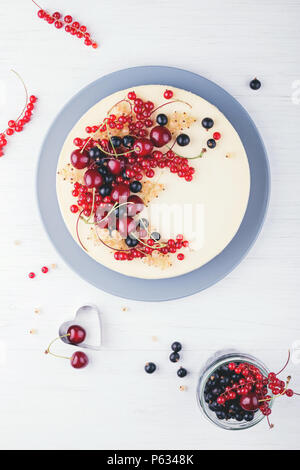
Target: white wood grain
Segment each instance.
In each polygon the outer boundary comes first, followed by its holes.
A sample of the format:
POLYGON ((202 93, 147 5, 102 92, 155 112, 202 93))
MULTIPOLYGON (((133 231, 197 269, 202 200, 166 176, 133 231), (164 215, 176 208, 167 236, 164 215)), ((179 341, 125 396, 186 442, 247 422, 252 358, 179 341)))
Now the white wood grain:
MULTIPOLYGON (((300 106, 292 103, 292 83, 300 78, 299 45, 300 35, 299 24, 300 5, 297 0, 212 0, 208 2, 196 0, 174 1, 107 0, 82 2, 78 0, 44 2, 43 6, 69 13, 87 25, 102 45, 98 51, 88 49, 62 31, 58 31, 36 17, 36 10, 29 0, 2 0, 0 20, 0 79, 9 86, 8 102, 0 108, 1 129, 17 110, 22 100, 22 90, 8 71, 13 67, 23 76, 31 91, 39 96, 36 115, 25 132, 11 139, 5 157, 1 159, 0 216, 0 277, 1 295, 0 332, 1 350, 6 348, 6 358, 0 357, 0 447, 6 449, 24 448, 171 449, 212 449, 216 448, 299 449, 300 400, 282 398, 274 407, 272 418, 276 425, 270 432, 264 422, 249 431, 232 433, 220 430, 203 419, 195 403, 195 387, 199 368, 210 353, 223 346, 233 346, 255 354, 276 370, 280 366, 293 342, 300 339, 299 309, 300 245, 299 186, 300 106), (272 195, 266 224, 256 244, 242 264, 223 281, 206 291, 186 299, 158 304, 123 301, 95 289, 69 270, 55 252, 40 223, 35 198, 35 171, 40 145, 47 129, 61 107, 78 90, 98 77, 118 69, 145 64, 158 64, 182 67, 204 75, 218 83, 235 96, 248 110, 258 126, 268 149, 272 173, 272 195), (80 372, 73 371, 66 363, 44 355, 43 351, 63 320, 70 318, 77 307, 87 302, 97 303, 102 312, 104 331, 104 349, 101 353, 93 352, 91 366, 80 372), (175 368, 168 361, 169 345, 175 339, 184 343, 183 364, 192 372, 185 380, 187 392, 179 392, 175 368), (31 281, 27 277, 28 272, 54 262, 58 262, 58 269, 31 281), (159 363, 159 371, 151 377, 143 373, 143 365, 148 359, 159 363), (247 85, 256 74, 264 84, 260 92, 252 92, 247 85), (35 306, 42 306, 41 315, 34 315, 35 306), (28 335, 31 328, 37 328, 37 335, 28 335), (20 240, 22 245, 14 246, 14 240, 20 240), (152 341, 153 334, 159 338, 157 342, 152 341), (123 313, 122 306, 130 309, 123 313)), ((300 365, 290 366, 294 387, 300 389, 300 365)))

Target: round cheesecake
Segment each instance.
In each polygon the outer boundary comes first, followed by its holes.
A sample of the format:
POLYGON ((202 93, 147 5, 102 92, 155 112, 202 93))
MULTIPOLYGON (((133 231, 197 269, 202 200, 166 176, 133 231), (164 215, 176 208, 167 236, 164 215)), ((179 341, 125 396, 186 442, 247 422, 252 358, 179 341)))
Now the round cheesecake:
MULTIPOLYGON (((122 90, 111 95, 100 101, 85 113, 72 129, 66 139, 60 153, 57 171, 57 195, 62 216, 73 238, 87 254, 103 265, 124 275, 148 279, 168 278, 185 274, 206 264, 221 252, 229 243, 238 231, 246 210, 250 191, 250 173, 246 152, 237 132, 223 114, 214 106, 200 97, 185 90, 159 85, 147 85, 133 88, 136 96, 146 102, 152 101, 155 107, 150 117, 154 127, 158 125, 156 119, 159 114, 166 116, 168 121, 166 125, 172 137, 171 141, 166 145, 152 149, 162 152, 165 158, 171 147, 176 159, 184 159, 193 170, 192 178, 179 177, 178 173, 172 173, 169 166, 163 168, 153 167, 154 176, 149 178, 144 174, 141 183, 143 187, 140 195, 145 203, 144 210, 134 218, 144 218, 149 222, 150 232, 159 233, 161 246, 169 240, 176 240, 177 235, 188 242, 174 253, 163 256, 155 249, 152 254, 128 260, 115 260, 115 233, 103 233, 94 223, 94 218, 87 217, 85 223, 80 218, 81 208, 75 213, 69 209, 78 203, 72 192, 76 181, 84 185, 84 175, 87 169, 76 169, 71 165, 70 156, 75 149, 74 138, 88 138, 87 127, 96 126, 103 122, 109 111, 120 116, 131 112, 127 96, 132 90, 122 90), (168 100, 164 96, 166 88, 174 94, 168 100), (206 125, 206 117, 213 123, 212 127, 206 125)), ((119 130, 112 128, 110 133, 121 138, 128 134, 128 128, 119 130)), ((144 240, 140 240, 141 252, 146 248, 148 235, 144 240)), ((101 145, 101 134, 100 129, 95 137, 101 145)), ((146 137, 150 139, 151 126, 146 137)), ((131 157, 136 158, 136 154, 132 151, 131 157)))

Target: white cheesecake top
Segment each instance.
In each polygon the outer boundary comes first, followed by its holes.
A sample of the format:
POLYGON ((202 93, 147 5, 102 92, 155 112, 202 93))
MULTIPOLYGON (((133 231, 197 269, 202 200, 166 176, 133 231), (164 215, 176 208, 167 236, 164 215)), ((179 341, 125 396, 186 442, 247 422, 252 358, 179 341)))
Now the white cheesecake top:
MULTIPOLYGON (((122 274, 142 278, 168 278, 184 274, 202 266, 219 254, 233 238, 238 230, 244 216, 248 202, 250 187, 250 175, 247 155, 238 134, 223 114, 214 106, 200 97, 187 91, 171 87, 166 87, 174 92, 173 100, 181 100, 190 104, 191 108, 185 104, 177 102, 169 104, 153 114, 152 118, 161 112, 174 121, 174 111, 184 121, 186 115, 189 126, 174 134, 185 133, 190 137, 190 144, 182 148, 176 144, 173 149, 175 153, 188 157, 197 156, 205 146, 207 150, 201 158, 188 161, 195 169, 192 182, 188 182, 165 169, 154 168, 155 176, 148 180, 163 186, 164 190, 158 193, 158 197, 149 202, 147 209, 139 215, 150 219, 151 228, 160 233, 163 239, 174 238, 179 232, 190 242, 190 246, 179 251, 184 254, 184 259, 179 261, 176 254, 169 254, 167 263, 162 266, 158 263, 147 262, 147 258, 119 261, 114 259, 113 251, 102 244, 95 235, 93 226, 79 223, 80 238, 87 250, 87 254, 103 265, 122 274), (222 135, 215 148, 208 148, 206 142, 213 137, 213 132, 218 132, 222 135), (213 118, 214 126, 209 130, 204 129, 201 122, 204 117, 213 118)), ((73 141, 75 137, 89 137, 85 130, 86 126, 98 125, 105 118, 108 110, 116 103, 126 97, 129 90, 122 90, 103 99, 86 112, 71 130, 62 148, 58 163, 57 194, 62 215, 67 226, 74 239, 79 243, 76 232, 76 224, 78 216, 70 211, 70 206, 77 203, 72 194, 73 187, 68 178, 70 171, 70 155, 75 148, 73 141)), ((163 96, 166 86, 156 85, 147 85, 133 88, 137 95, 146 101, 151 100, 157 106, 168 101, 163 96)), ((84 174, 85 170, 75 170, 72 175, 75 179, 80 173, 84 174)), ((164 152, 169 149, 163 147, 159 149, 164 152)))

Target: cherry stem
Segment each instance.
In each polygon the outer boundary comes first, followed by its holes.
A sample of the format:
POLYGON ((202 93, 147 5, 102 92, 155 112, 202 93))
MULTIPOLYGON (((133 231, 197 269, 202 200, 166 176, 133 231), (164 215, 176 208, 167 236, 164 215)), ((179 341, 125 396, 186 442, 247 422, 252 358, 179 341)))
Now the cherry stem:
POLYGON ((50 343, 48 347, 45 352, 45 354, 49 354, 55 357, 60 358, 66 359, 70 360, 71 358, 72 357, 60 356, 62 355, 57 355, 51 352, 50 349, 53 343, 57 341, 59 339, 70 336, 70 334, 66 334, 61 336, 60 336, 56 338, 52 341, 50 343))
POLYGON ((111 107, 107 113, 109 115, 111 112, 117 105, 123 103, 121 102, 125 102, 129 104, 130 108, 130 113, 128 114, 132 114, 132 103, 128 100, 126 100, 125 98, 121 100, 116 103, 111 107))
POLYGON ((79 242, 82 247, 86 252, 88 251, 84 245, 83 244, 80 238, 79 233, 79 221, 82 219, 81 214, 85 211, 83 210, 82 210, 79 215, 77 219, 76 226, 76 230, 77 238, 79 242))
POLYGON ((276 376, 283 372, 283 371, 287 366, 290 360, 290 350, 288 350, 288 356, 287 360, 285 364, 281 370, 275 374, 276 376))
POLYGON ((156 108, 151 112, 150 116, 159 109, 165 106, 170 104, 179 102, 185 104, 191 108, 193 108, 191 107, 193 106, 188 103, 184 101, 177 99, 179 100, 173 100, 165 103, 161 105, 156 108))
POLYGON ((269 419, 269 416, 267 416, 267 421, 270 428, 271 430, 274 426, 275 425, 271 423, 269 419))

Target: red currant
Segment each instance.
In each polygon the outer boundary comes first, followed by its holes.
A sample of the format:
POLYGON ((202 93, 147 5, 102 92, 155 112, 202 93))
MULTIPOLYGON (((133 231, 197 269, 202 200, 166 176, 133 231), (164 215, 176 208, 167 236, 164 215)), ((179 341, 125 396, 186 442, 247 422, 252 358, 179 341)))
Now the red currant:
POLYGON ((167 99, 171 99, 173 96, 173 91, 171 90, 166 90, 164 93, 164 98, 167 99))
POLYGON ((73 20, 72 16, 68 15, 67 14, 64 18, 64 21, 69 24, 70 22, 71 24, 73 20))

